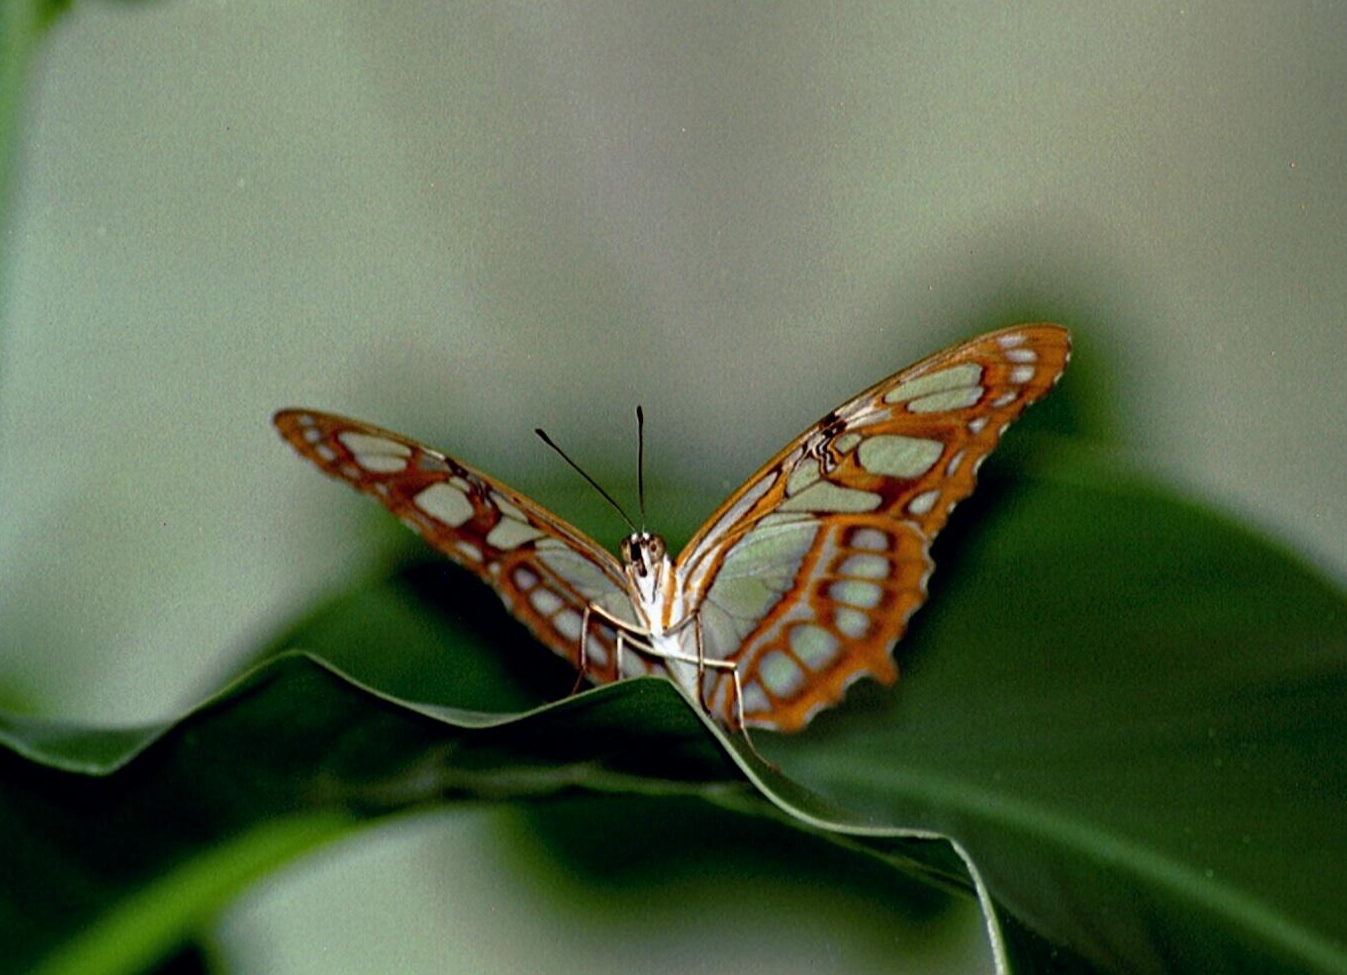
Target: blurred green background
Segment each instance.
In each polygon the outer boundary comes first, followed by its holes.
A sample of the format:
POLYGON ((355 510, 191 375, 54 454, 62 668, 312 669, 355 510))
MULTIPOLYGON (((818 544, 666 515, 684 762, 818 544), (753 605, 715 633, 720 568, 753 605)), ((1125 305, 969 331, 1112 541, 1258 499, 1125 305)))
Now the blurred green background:
MULTIPOLYGON (((1347 408, 1347 130, 1341 119, 1347 8, 1326 3, 1031 4, 327 3, 184 0, 151 4, 76 4, 36 53, 23 112, 4 248, 0 394, 0 699, 25 710, 90 722, 133 722, 174 713, 211 689, 280 624, 386 552, 383 514, 299 463, 269 429, 270 411, 294 403, 345 412, 436 443, 566 513, 573 478, 528 432, 541 423, 624 498, 634 485, 633 404, 647 408, 649 477, 663 496, 721 497, 828 406, 950 341, 1023 319, 1057 319, 1075 330, 1078 353, 1063 392, 1087 404, 1086 425, 1151 471, 1271 532, 1340 579, 1347 575, 1347 439, 1339 429, 1347 408)), ((636 969, 890 970, 895 944, 915 969, 967 971, 985 963, 973 908, 902 926, 877 945, 872 902, 811 876, 754 883, 755 859, 626 887, 557 866, 519 813, 479 810, 403 820, 289 869, 229 912, 215 948, 232 971, 399 971, 636 969)), ((621 526, 592 518, 581 525, 611 543, 621 526)))

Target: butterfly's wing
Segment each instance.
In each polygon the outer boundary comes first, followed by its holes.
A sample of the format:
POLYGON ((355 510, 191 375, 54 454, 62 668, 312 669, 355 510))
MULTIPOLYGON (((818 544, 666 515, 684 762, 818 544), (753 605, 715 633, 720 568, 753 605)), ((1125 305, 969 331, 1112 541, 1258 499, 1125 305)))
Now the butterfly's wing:
MULTIPOLYGON (((272 417, 281 435, 302 455, 326 473, 377 499, 434 547, 477 575, 498 593, 510 611, 552 650, 579 666, 582 624, 586 607, 595 604, 621 621, 636 623, 617 559, 570 525, 508 487, 454 459, 404 437, 355 420, 310 410, 286 409, 272 417)), ((586 647, 588 677, 601 683, 617 679, 613 628, 591 616, 586 647)), ((636 654, 624 654, 624 676, 663 670, 656 663, 636 654)))
MULTIPOLYGON (((890 684, 898 675, 890 650, 926 596, 926 582, 933 565, 927 549, 955 505, 974 489, 976 471, 1010 422, 1053 387, 1064 370, 1070 351, 1069 333, 1054 324, 1034 324, 990 333, 935 355, 879 383, 832 412, 790 444, 743 485, 709 519, 676 561, 693 612, 697 612, 706 656, 735 661, 742 682, 744 718, 749 724, 785 731, 800 729, 820 710, 839 701, 850 683, 865 674, 890 684)), ((703 690, 713 712, 728 722, 734 714, 733 682, 724 672, 708 672, 703 690)))

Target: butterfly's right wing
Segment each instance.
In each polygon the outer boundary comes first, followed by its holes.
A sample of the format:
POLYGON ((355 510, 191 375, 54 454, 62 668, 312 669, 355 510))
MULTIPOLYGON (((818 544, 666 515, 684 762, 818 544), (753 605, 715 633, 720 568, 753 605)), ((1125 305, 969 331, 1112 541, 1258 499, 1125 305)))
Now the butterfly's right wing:
MULTIPOLYGON (((281 435, 304 457, 326 473, 377 499, 435 548, 477 575, 497 592, 511 613, 528 627, 540 641, 579 667, 581 632, 586 606, 596 605, 621 621, 636 623, 620 565, 613 556, 566 522, 494 479, 420 443, 362 422, 311 410, 286 409, 272 417, 281 435)), ((614 629, 591 614, 586 648, 586 675, 599 684, 617 679, 614 629)), ((624 675, 663 671, 658 663, 636 653, 624 654, 624 675)))
MULTIPOLYGON (((927 549, 957 503, 973 490, 978 468, 1012 420, 1053 388, 1067 364, 1071 340, 1065 328, 1041 322, 989 333, 940 352, 874 385, 831 412, 788 445, 723 504, 677 559, 709 658, 733 662, 742 682, 742 711, 747 724, 784 731, 798 730, 820 710, 839 702, 850 682, 866 674, 888 684, 898 677, 891 649, 926 596, 926 579, 933 565, 927 549)), ((703 690, 712 712, 729 721, 739 696, 722 669, 706 676, 703 690)))

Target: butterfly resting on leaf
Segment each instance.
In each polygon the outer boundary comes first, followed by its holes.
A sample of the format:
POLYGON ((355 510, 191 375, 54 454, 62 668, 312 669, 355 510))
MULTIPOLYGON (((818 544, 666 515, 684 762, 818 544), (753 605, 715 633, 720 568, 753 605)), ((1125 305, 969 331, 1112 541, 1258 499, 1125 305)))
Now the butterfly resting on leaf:
POLYGON ((836 409, 786 446, 723 503, 674 560, 659 535, 634 530, 620 545, 620 560, 566 522, 493 478, 415 441, 358 421, 310 410, 286 408, 272 418, 285 440, 325 472, 378 499, 435 548, 485 581, 535 636, 596 684, 655 673, 673 679, 727 727, 798 731, 819 711, 840 701, 850 683, 867 674, 888 685, 898 678, 891 650, 926 595, 930 544, 956 503, 972 492, 978 467, 1013 420, 1057 383, 1070 355, 1070 335, 1059 326, 1033 323, 991 333, 942 351, 873 386, 836 409))

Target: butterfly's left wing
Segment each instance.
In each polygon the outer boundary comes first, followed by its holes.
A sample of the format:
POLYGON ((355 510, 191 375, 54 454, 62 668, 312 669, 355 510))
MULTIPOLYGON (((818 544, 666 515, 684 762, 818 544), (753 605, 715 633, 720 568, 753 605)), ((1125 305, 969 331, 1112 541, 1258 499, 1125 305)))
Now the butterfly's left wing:
MULTIPOLYGON (((1071 346, 1067 331, 1053 324, 1036 324, 990 333, 935 355, 879 383, 832 412, 785 448, 724 503, 676 560, 708 657, 735 661, 742 683, 745 722, 786 732, 802 727, 821 709, 839 701, 850 683, 865 674, 891 684, 898 675, 890 650, 926 596, 926 581, 932 567, 927 548, 957 502, 974 490, 976 471, 1011 421, 1052 388, 1064 370, 1071 346)), ((703 691, 712 711, 728 722, 734 717, 733 683, 724 672, 708 672, 703 691)))
MULTIPOLYGON (((272 417, 280 433, 301 455, 332 476, 377 499, 437 549, 478 576, 498 593, 510 611, 550 648, 579 667, 582 625, 587 607, 596 604, 621 621, 636 623, 621 567, 615 557, 561 519, 500 482, 455 459, 405 437, 356 420, 311 410, 287 409, 272 417)), ((616 680, 615 632, 608 624, 590 616, 585 674, 598 683, 616 680)), ((623 655, 623 676, 664 671, 658 662, 633 653, 623 655)))

